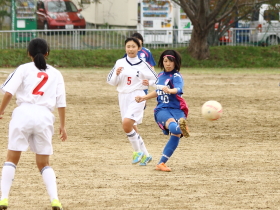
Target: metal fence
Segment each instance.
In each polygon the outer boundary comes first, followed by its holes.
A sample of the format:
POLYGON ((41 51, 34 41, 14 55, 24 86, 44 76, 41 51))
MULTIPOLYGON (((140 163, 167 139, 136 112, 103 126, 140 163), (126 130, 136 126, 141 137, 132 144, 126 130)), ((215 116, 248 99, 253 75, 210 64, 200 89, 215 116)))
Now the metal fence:
MULTIPOLYGON (((122 49, 124 46, 124 40, 133 34, 136 30, 122 29, 86 29, 82 30, 40 30, 0 31, 0 49, 15 49, 26 48, 30 40, 36 37, 38 37, 46 39, 52 49, 75 49, 79 50, 92 49, 122 49)), ((138 32, 142 34, 144 38, 144 42, 145 46, 151 49, 165 47, 170 47, 174 48, 187 46, 190 42, 192 30, 186 30, 188 29, 180 30, 175 29, 171 30, 151 30, 137 31, 138 32)), ((252 36, 256 31, 256 29, 244 28, 235 28, 229 30, 221 40, 220 45, 224 45, 225 44, 234 46, 238 45, 253 46, 259 45, 259 37, 252 36)), ((280 35, 278 32, 272 37, 276 36, 276 42, 273 44, 279 44, 279 39, 280 35)), ((263 38, 262 42, 267 43, 267 38, 263 38)))

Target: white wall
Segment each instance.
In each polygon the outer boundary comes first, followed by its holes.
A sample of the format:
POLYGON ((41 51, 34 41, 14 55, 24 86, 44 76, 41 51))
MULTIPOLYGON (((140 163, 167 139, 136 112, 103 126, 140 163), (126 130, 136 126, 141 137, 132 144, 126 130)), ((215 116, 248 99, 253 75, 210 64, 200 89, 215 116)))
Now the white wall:
MULTIPOLYGON (((138 26, 137 25, 137 6, 138 0, 101 0, 100 4, 83 4, 84 10, 80 13, 85 17, 86 21, 86 22, 99 25, 109 24, 111 26, 134 27, 138 26)), ((73 0, 73 2, 77 4, 78 0, 73 0)))

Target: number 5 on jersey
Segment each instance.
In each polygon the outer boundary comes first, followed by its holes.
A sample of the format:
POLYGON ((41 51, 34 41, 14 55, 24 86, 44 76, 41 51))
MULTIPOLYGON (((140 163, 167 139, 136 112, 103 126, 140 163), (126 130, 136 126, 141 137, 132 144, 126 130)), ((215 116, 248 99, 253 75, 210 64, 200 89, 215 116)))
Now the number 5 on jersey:
POLYGON ((40 95, 43 96, 44 92, 40 91, 39 91, 46 82, 47 82, 48 78, 48 74, 47 74, 44 72, 39 72, 37 75, 38 78, 42 78, 43 76, 43 78, 39 84, 35 87, 32 93, 32 94, 36 95, 40 95))
POLYGON ((132 77, 128 77, 127 80, 127 85, 131 85, 131 81, 132 83, 131 78, 132 77))

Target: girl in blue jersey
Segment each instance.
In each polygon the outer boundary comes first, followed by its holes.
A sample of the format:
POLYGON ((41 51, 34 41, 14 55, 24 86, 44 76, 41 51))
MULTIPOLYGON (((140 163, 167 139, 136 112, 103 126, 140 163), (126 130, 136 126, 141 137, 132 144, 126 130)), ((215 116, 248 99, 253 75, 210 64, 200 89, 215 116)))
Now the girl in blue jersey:
POLYGON ((155 120, 165 135, 170 135, 169 140, 163 150, 161 158, 157 166, 156 165, 156 170, 169 172, 172 170, 165 165, 165 164, 172 155, 176 149, 182 136, 189 137, 189 134, 186 120, 188 113, 188 107, 184 99, 182 98, 184 82, 182 77, 180 73, 179 74, 181 63, 181 57, 177 51, 171 50, 165 50, 161 55, 159 60, 158 65, 163 71, 158 74, 158 79, 156 83, 157 89, 149 94, 142 96, 138 96, 134 99, 139 103, 146 100, 157 97, 158 104, 154 110, 154 114, 155 120))

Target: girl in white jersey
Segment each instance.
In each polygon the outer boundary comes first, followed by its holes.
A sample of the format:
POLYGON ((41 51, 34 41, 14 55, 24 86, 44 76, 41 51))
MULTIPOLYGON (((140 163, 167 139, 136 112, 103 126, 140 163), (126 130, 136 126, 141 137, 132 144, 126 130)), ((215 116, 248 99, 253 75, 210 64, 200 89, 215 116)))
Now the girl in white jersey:
POLYGON ((127 38, 125 41, 125 48, 127 56, 121 59, 117 60, 115 66, 110 72, 107 78, 107 82, 111 85, 117 86, 118 96, 120 109, 122 120, 122 125, 123 129, 132 145, 133 150, 133 157, 132 164, 140 163, 141 166, 145 166, 149 162, 152 160, 152 156, 149 154, 141 137, 138 133, 137 124, 143 123, 142 121, 144 110, 145 102, 141 103, 137 103, 134 98, 139 95, 144 96, 145 94, 144 90, 148 88, 149 85, 154 85, 157 78, 156 74, 149 64, 144 61, 140 60, 137 55, 138 51, 142 48, 137 38, 127 38))
POLYGON ((1 194, 0 209, 8 209, 8 198, 11 186, 15 175, 15 171, 21 155, 21 151, 26 151, 28 148, 36 154, 36 163, 45 184, 50 197, 51 205, 53 210, 63 210, 58 198, 56 179, 54 171, 50 166, 49 161, 49 157, 53 152, 52 141, 54 118, 52 111, 57 107, 60 120, 60 127, 59 129, 62 141, 67 140, 67 134, 65 128, 65 113, 66 101, 64 81, 60 72, 51 66, 46 64, 46 59, 49 54, 49 48, 47 42, 43 39, 37 38, 30 41, 27 51, 33 62, 21 65, 12 73, 1 87, 1 89, 4 94, 0 109, 0 119, 2 119, 5 109, 9 103, 13 95, 16 95, 18 107, 14 109, 9 126, 9 137, 7 157, 2 169, 1 186, 1 194))

